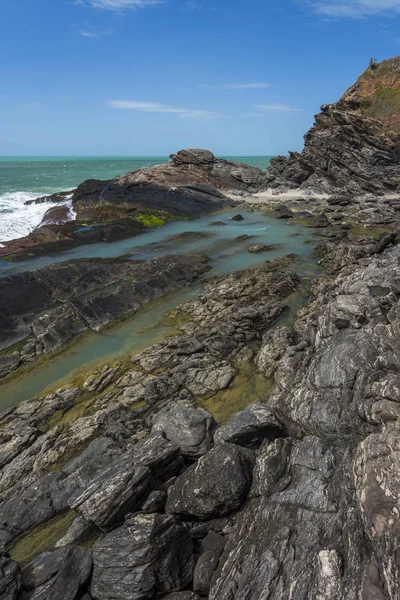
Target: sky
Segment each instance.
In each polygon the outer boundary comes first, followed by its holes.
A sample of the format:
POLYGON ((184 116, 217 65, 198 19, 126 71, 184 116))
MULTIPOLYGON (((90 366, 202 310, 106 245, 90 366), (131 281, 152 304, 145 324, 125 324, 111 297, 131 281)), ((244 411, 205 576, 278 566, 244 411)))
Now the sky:
POLYGON ((274 155, 302 149, 304 136, 321 104, 335 102, 367 66, 371 57, 381 60, 400 54, 400 0, 1 0, 0 73, 0 156, 31 155, 166 155, 186 147, 208 148, 218 155, 274 155))

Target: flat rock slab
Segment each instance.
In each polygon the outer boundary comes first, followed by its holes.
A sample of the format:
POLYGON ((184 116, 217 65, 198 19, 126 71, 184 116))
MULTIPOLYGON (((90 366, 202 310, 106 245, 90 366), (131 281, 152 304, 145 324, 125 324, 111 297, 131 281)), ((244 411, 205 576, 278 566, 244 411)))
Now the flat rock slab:
POLYGON ((209 269, 206 257, 199 255, 167 256, 138 263, 127 259, 83 259, 60 263, 30 272, 15 275, 0 279, 0 350, 10 350, 0 356, 0 376, 5 376, 27 362, 31 362, 40 356, 61 348, 83 332, 90 330, 98 331, 116 321, 130 316, 143 306, 183 287, 192 282, 209 269))

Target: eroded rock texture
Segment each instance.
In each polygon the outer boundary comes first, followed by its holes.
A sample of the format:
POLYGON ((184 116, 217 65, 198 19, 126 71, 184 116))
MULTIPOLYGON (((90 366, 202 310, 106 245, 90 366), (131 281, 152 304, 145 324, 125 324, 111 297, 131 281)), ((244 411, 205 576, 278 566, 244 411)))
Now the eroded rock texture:
POLYGON ((303 153, 291 152, 288 158, 281 156, 271 160, 271 166, 267 171, 267 187, 282 191, 299 188, 321 193, 345 193, 355 196, 368 193, 377 194, 400 192, 400 184, 398 174, 400 162, 400 127, 399 118, 400 78, 400 57, 381 62, 377 68, 368 68, 337 103, 321 106, 321 112, 315 118, 315 124, 304 137, 305 145, 303 153))
POLYGON ((183 287, 193 281, 208 269, 206 258, 199 255, 160 257, 139 264, 127 259, 84 259, 52 265, 32 272, 27 272, 0 279, 0 301, 2 308, 0 319, 0 348, 3 352, 0 357, 0 377, 8 374, 24 364, 35 361, 38 357, 59 349, 74 340, 76 336, 90 330, 98 331, 104 327, 129 316, 145 305, 183 287))
POLYGON ((3 555, 0 587, 7 599, 54 598, 52 590, 61 585, 65 600, 95 599, 246 600, 399 600, 400 471, 397 463, 400 450, 399 402, 400 394, 400 250, 392 236, 375 241, 351 236, 322 244, 318 253, 328 272, 313 282, 309 304, 299 312, 293 326, 270 327, 299 281, 290 269, 291 258, 208 281, 203 295, 182 305, 182 334, 148 348, 133 357, 131 365, 108 367, 89 376, 83 387, 64 389, 7 411, 2 417, 1 543, 12 556, 3 555), (247 364, 271 381, 271 392, 219 425, 201 405, 234 389, 239 366, 247 364), (38 534, 50 525, 56 528, 57 538, 45 543, 38 534), (71 582, 62 585, 67 572, 82 552, 78 568, 72 568, 71 582), (68 411, 76 411, 84 398, 84 411, 69 422, 68 411), (89 539, 93 550, 79 547, 89 539), (41 542, 32 552, 33 539, 41 542))

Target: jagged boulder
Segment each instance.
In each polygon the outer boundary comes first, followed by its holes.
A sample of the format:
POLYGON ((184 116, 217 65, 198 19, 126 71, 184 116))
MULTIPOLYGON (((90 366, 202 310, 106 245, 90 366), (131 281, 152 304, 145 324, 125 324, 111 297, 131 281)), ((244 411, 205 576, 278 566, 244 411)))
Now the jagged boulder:
POLYGON ((42 553, 22 569, 23 583, 23 600, 76 600, 78 593, 89 579, 92 567, 92 559, 90 550, 73 546, 68 546, 64 548, 42 553))
POLYGON ((254 403, 241 412, 233 414, 225 424, 215 432, 215 443, 228 442, 249 447, 256 447, 260 445, 264 439, 273 439, 280 437, 284 434, 284 427, 271 411, 265 404, 258 403, 254 403))
POLYGON ((168 439, 178 445, 183 456, 194 458, 198 458, 210 450, 213 445, 213 433, 216 429, 217 425, 214 419, 207 411, 186 406, 173 405, 158 413, 152 429, 155 432, 163 432, 168 439))
POLYGON ((400 121, 399 116, 400 94, 400 57, 382 61, 374 70, 370 66, 336 103, 321 106, 321 112, 315 118, 315 124, 304 137, 305 145, 302 153, 291 152, 288 157, 278 157, 271 160, 271 164, 267 171, 267 188, 274 188, 280 191, 299 188, 317 193, 335 194, 343 192, 351 197, 368 193, 381 194, 400 191, 400 181, 398 175, 400 160, 400 121))
POLYGON ((96 543, 93 548, 93 560, 94 566, 90 589, 90 593, 95 600, 147 600, 167 593, 184 589, 191 581, 193 574, 193 545, 188 530, 172 515, 138 514, 127 520, 124 526, 114 530, 96 543))
POLYGON ((20 566, 17 562, 12 560, 7 555, 2 555, 0 558, 0 596, 1 600, 17 600, 22 586, 22 576, 20 566))
POLYGON ((250 450, 231 444, 224 444, 219 445, 202 457, 182 475, 178 477, 175 483, 170 490, 166 506, 167 512, 183 516, 189 516, 204 520, 210 519, 217 516, 223 516, 236 509, 241 505, 246 496, 251 484, 254 455, 250 450))

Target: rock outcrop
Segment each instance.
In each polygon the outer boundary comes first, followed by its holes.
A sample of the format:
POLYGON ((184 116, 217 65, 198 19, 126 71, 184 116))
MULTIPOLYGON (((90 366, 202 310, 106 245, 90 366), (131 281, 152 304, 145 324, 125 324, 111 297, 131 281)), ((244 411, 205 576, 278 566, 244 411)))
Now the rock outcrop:
POLYGON ((3 414, 1 500, 0 517, 2 541, 12 558, 4 557, 1 583, 9 598, 48 598, 59 585, 66 600, 121 598, 187 600, 248 600, 292 598, 296 600, 339 600, 346 598, 397 600, 400 594, 398 553, 400 488, 398 475, 400 368, 400 282, 398 268, 400 249, 388 236, 377 242, 351 236, 342 240, 327 241, 318 251, 330 274, 314 281, 309 305, 301 310, 291 330, 286 327, 265 331, 274 311, 295 282, 289 271, 282 271, 282 259, 247 272, 210 280, 202 297, 184 304, 186 333, 151 347, 134 356, 131 369, 116 367, 111 384, 107 377, 92 379, 91 402, 85 397, 85 413, 70 423, 66 417, 70 408, 77 409, 84 389, 66 390, 19 406, 3 414), (209 414, 196 406, 235 380, 235 367, 250 348, 256 367, 275 383, 271 392, 218 427, 209 414), (43 541, 32 549, 32 543, 51 523, 60 547, 51 550, 43 541), (80 551, 83 555, 68 584, 63 582, 80 551), (93 550, 79 548, 85 535, 92 536, 93 550))
POLYGON ((344 194, 354 195, 400 193, 399 169, 400 165, 400 57, 382 61, 377 67, 369 67, 337 103, 321 106, 321 113, 316 116, 315 124, 305 136, 305 146, 302 153, 291 152, 288 158, 280 156, 271 160, 271 165, 267 172, 267 188, 282 192, 292 189, 299 189, 313 193, 344 194))
MULTIPOLYGON (((217 158, 210 151, 198 149, 187 149, 172 155, 168 164, 142 168, 107 181, 88 180, 79 185, 76 190, 50 195, 47 202, 58 203, 47 211, 40 226, 24 238, 5 242, 0 251, 0 255, 17 260, 50 252, 61 251, 78 245, 102 241, 107 242, 130 237, 144 232, 146 228, 179 219, 195 218, 236 204, 230 197, 260 191, 265 179, 265 173, 254 167, 217 158)), ((36 202, 41 203, 46 202, 46 197, 41 197, 36 202)))
POLYGON ((25 364, 33 362, 39 357, 60 349, 79 335, 90 330, 99 331, 106 326, 131 315, 145 305, 183 287, 192 282, 208 270, 207 259, 199 255, 188 255, 157 258, 141 263, 126 259, 83 259, 54 265, 31 272, 26 272, 0 279, 0 301, 2 308, 0 319, 0 378, 25 364))

